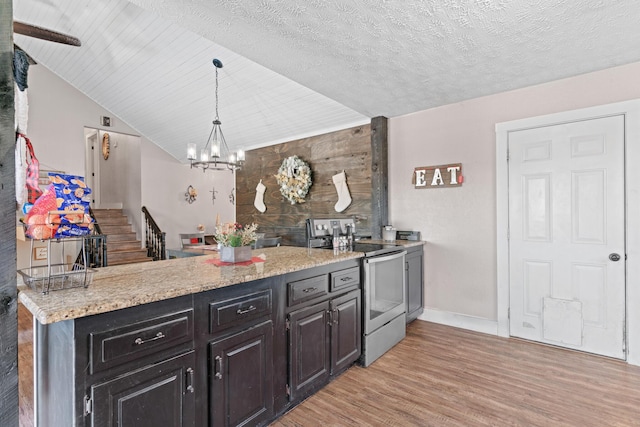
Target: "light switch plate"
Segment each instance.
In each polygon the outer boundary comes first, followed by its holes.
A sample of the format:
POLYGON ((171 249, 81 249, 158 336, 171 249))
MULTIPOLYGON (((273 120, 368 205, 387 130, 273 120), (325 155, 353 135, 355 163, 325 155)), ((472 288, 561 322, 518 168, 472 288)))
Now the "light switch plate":
POLYGON ((46 247, 37 247, 33 248, 33 259, 36 260, 46 260, 48 255, 48 248, 46 247))

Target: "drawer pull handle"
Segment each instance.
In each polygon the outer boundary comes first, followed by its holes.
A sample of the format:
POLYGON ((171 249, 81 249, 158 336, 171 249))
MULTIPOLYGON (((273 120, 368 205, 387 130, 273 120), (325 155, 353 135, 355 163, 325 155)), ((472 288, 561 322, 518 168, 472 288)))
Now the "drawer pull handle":
POLYGON ((162 332, 158 332, 155 336, 149 339, 145 340, 139 337, 135 339, 134 343, 137 345, 140 345, 157 340, 164 338, 165 338, 165 336, 162 332))
POLYGON ((187 392, 193 393, 194 391, 193 382, 194 384, 194 370, 190 367, 186 369, 187 375, 187 383, 188 385, 186 389, 187 392))
POLYGON ((303 289, 303 292, 306 293, 314 292, 318 290, 318 288, 316 287, 309 287, 311 288, 307 288, 303 289))
POLYGON ((239 308, 236 313, 239 315, 242 315, 253 311, 257 309, 257 307, 253 305, 250 305, 247 309, 243 310, 244 309, 239 308))
POLYGON ((222 379, 222 357, 218 355, 215 358, 216 363, 216 367, 215 378, 218 379, 222 379))
POLYGON ((340 279, 343 282, 349 281, 353 279, 350 277, 344 277, 340 279))

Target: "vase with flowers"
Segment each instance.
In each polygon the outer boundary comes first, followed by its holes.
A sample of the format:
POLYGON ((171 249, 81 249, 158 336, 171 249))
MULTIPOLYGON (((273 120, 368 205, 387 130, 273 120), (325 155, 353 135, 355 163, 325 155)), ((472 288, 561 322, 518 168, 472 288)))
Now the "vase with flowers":
POLYGON ((258 225, 254 223, 243 226, 238 223, 228 223, 221 225, 217 225, 216 228, 215 238, 219 246, 220 256, 220 261, 234 263, 243 262, 251 260, 252 255, 250 245, 256 241, 256 232, 258 225))

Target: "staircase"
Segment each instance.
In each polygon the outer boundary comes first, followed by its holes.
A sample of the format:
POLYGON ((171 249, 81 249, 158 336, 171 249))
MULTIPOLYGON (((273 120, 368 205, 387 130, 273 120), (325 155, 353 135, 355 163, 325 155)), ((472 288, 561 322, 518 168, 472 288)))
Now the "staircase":
POLYGON ((147 256, 147 249, 143 248, 141 241, 136 239, 136 234, 129 223, 127 216, 123 214, 122 209, 92 209, 96 221, 100 227, 101 233, 107 236, 107 266, 153 261, 153 259, 147 256))

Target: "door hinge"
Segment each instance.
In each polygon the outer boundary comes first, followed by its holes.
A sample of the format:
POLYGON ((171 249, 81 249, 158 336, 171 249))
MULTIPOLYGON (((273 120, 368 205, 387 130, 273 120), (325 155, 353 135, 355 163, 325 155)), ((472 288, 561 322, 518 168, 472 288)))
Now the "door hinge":
POLYGON ((508 316, 507 316, 509 320, 510 318, 510 306, 508 309, 508 316))
POLYGON ((286 319, 285 325, 286 329, 286 330, 290 330, 291 325, 290 320, 291 319, 286 319))
POLYGON ((92 413, 93 406, 92 403, 92 399, 87 395, 85 395, 84 399, 85 411, 85 415, 88 415, 92 413))
POLYGON ((289 384, 286 384, 286 394, 289 398, 291 395, 291 390, 289 384))
POLYGON ((622 351, 626 356, 626 323, 627 322, 623 323, 622 334, 622 351))

